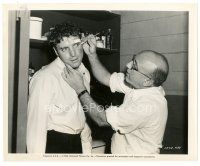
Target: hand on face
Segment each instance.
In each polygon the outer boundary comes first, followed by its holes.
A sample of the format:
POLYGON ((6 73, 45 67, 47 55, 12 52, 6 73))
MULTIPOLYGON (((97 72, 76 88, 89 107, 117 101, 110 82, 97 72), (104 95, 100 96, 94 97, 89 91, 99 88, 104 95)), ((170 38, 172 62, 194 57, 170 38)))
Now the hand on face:
POLYGON ((84 40, 83 38, 83 41, 86 40, 88 41, 83 44, 83 48, 85 52, 88 56, 95 56, 96 54, 96 40, 94 36, 95 35, 91 35, 87 36, 84 40))
POLYGON ((62 74, 63 79, 75 90, 77 94, 81 93, 84 89, 85 90, 87 89, 85 88, 83 78, 81 74, 70 66, 68 65, 64 68, 64 72, 62 74))

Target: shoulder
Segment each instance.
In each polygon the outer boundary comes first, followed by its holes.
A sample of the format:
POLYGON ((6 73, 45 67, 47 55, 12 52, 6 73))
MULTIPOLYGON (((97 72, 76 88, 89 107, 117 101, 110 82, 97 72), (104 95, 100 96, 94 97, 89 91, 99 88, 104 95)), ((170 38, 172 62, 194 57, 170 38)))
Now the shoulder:
POLYGON ((51 82, 52 84, 54 79, 55 81, 55 75, 53 70, 51 66, 49 65, 45 66, 44 66, 39 70, 35 73, 30 82, 30 86, 37 84, 41 84, 51 82))

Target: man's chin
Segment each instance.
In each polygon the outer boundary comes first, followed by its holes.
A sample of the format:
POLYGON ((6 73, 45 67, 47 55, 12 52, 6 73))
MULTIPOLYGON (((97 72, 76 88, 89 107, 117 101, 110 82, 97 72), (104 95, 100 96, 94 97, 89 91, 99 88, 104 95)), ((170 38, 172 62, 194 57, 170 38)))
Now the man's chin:
POLYGON ((129 87, 132 88, 134 88, 132 84, 130 83, 129 82, 127 78, 124 79, 124 84, 129 87))
POLYGON ((81 63, 82 62, 79 62, 71 64, 71 67, 75 69, 79 67, 81 63))

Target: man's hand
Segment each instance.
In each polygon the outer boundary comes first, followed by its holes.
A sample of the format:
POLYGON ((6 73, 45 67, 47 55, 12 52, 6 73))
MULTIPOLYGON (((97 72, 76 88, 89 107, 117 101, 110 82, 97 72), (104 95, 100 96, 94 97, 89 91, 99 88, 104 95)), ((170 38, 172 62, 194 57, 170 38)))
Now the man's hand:
POLYGON ((85 38, 87 38, 87 42, 86 42, 83 44, 83 48, 86 54, 90 57, 96 56, 96 40, 94 36, 95 35, 90 35, 85 38))
POLYGON ((84 89, 85 90, 87 89, 85 88, 83 78, 81 74, 70 66, 69 65, 64 68, 64 72, 62 74, 63 79, 75 90, 77 94, 81 93, 84 89))

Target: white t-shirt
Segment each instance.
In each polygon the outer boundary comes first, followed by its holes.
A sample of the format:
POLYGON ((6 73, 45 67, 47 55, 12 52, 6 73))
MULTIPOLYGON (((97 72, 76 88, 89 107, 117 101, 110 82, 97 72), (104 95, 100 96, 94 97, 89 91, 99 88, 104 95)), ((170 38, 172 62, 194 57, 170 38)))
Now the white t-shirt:
POLYGON ((159 153, 161 147, 167 119, 168 113, 167 102, 164 96, 165 95, 164 91, 162 87, 155 87, 144 89, 132 89, 124 84, 124 73, 112 73, 110 80, 110 88, 112 92, 120 92, 125 94, 123 104, 118 107, 114 106, 109 107, 106 111, 106 115, 108 123, 112 126, 112 128, 116 131, 112 138, 111 150, 113 154, 154 154, 159 153))
MULTIPOLYGON (((64 70, 65 64, 58 58, 50 64, 44 67, 35 74, 31 80, 29 87, 28 117, 27 128, 27 149, 28 153, 45 153, 46 146, 47 132, 49 130, 53 130, 64 133, 73 134, 81 134, 81 137, 83 153, 91 153, 92 144, 91 132, 86 122, 85 116, 80 102, 74 89, 71 88, 62 77, 61 74, 64 70)), ((82 74, 84 79, 84 83, 88 91, 90 90, 90 75, 87 69, 86 69, 82 63, 77 70, 82 74)))

